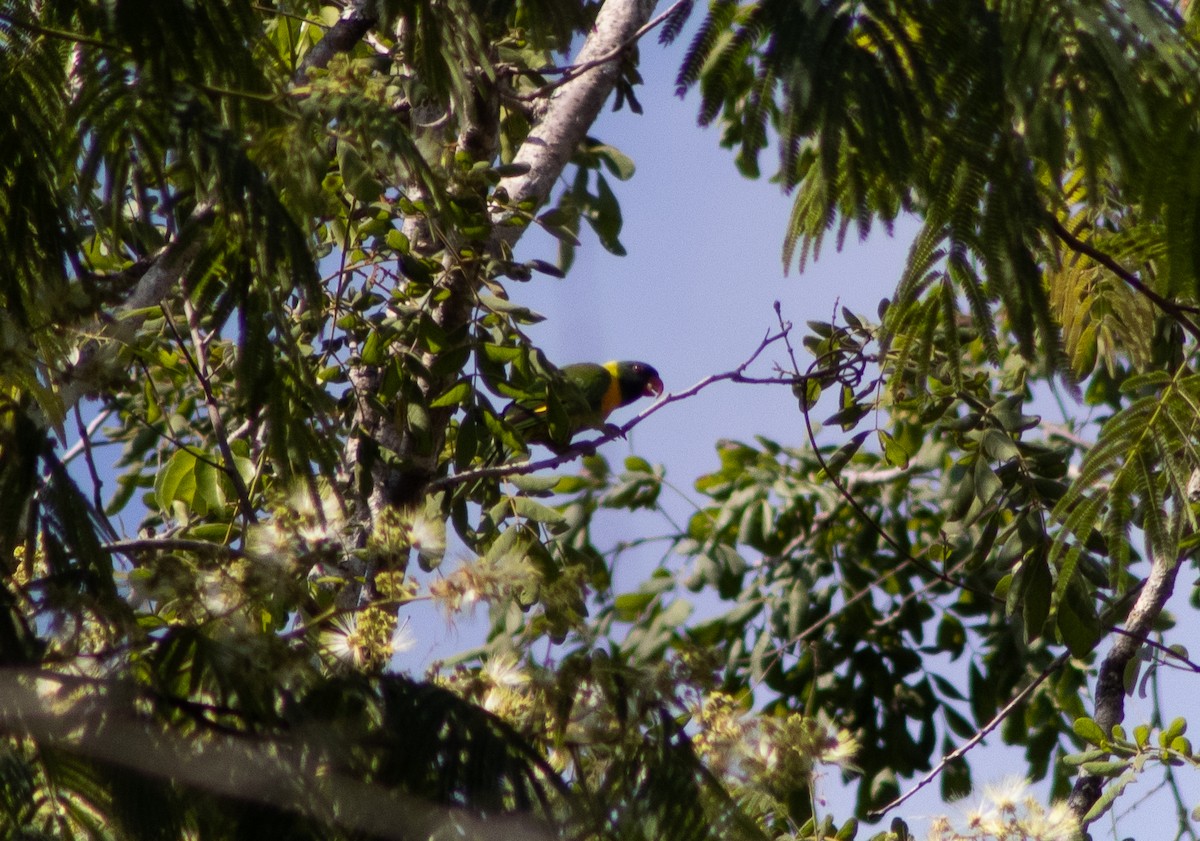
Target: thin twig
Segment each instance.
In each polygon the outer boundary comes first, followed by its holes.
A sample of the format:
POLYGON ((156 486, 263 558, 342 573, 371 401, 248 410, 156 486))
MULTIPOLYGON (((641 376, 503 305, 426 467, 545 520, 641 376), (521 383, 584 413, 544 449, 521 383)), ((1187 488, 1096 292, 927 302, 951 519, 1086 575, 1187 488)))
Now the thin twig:
POLYGON ((1039 674, 1031 683, 1019 692, 1002 708, 984 726, 965 743, 946 755, 924 776, 915 785, 895 799, 879 809, 867 814, 870 820, 877 820, 893 809, 901 805, 936 778, 948 764, 960 758, 981 741, 1010 715, 1012 711, 1034 691, 1039 685, 1060 668, 1071 656, 1070 651, 1064 651, 1044 669, 1039 674))
POLYGON ((1056 218, 1052 224, 1055 234, 1073 250, 1083 254, 1108 269, 1174 319, 1196 339, 1200 341, 1200 328, 1187 314, 1200 312, 1200 308, 1181 305, 1164 297, 1153 290, 1134 274, 1122 267, 1115 259, 1068 231, 1056 218))
POLYGON ((85 448, 90 447, 89 439, 114 412, 113 408, 103 408, 84 429, 79 440, 64 452, 60 460, 65 465, 84 452, 85 448))
POLYGON ((89 427, 84 423, 81 409, 77 402, 72 409, 74 413, 86 463, 92 485, 93 504, 98 516, 103 516, 102 490, 103 486, 94 458, 90 440, 89 427))
POLYGON ((1141 644, 1158 651, 1171 661, 1178 661, 1175 667, 1200 674, 1200 665, 1166 645, 1144 635, 1140 635, 1120 627, 1113 627, 1108 629, 1114 633, 1137 640, 1141 644))
POLYGON ((541 74, 563 74, 561 78, 543 85, 531 92, 514 96, 517 101, 530 101, 542 98, 556 89, 595 68, 620 58, 630 47, 634 45, 646 34, 661 24, 688 0, 677 0, 667 10, 641 27, 631 36, 615 48, 595 59, 577 65, 543 68, 537 71, 541 74))
POLYGON ((598 447, 617 438, 624 438, 635 427, 651 415, 672 403, 689 398, 715 383, 728 380, 738 382, 747 367, 751 365, 768 346, 780 340, 784 333, 767 334, 750 357, 733 370, 705 377, 689 388, 679 392, 665 394, 648 407, 621 426, 612 428, 595 438, 576 443, 552 457, 473 469, 438 479, 427 486, 431 492, 456 486, 480 479, 522 475, 556 467, 585 455, 593 454, 598 447))
POLYGON ((188 551, 207 555, 218 554, 236 558, 243 555, 241 550, 211 541, 181 538, 163 538, 146 538, 112 541, 101 545, 101 549, 111 554, 120 554, 127 555, 145 553, 175 551, 188 551))
POLYGON ((249 492, 238 470, 226 431, 225 425, 211 385, 210 373, 207 363, 207 343, 200 330, 199 320, 188 296, 183 294, 184 310, 192 340, 196 348, 196 355, 190 352, 175 327, 167 307, 162 306, 166 324, 175 336, 182 352, 198 381, 204 395, 207 411, 217 444, 222 456, 224 472, 228 475, 237 495, 239 511, 248 525, 256 521, 255 511, 250 499, 249 492))

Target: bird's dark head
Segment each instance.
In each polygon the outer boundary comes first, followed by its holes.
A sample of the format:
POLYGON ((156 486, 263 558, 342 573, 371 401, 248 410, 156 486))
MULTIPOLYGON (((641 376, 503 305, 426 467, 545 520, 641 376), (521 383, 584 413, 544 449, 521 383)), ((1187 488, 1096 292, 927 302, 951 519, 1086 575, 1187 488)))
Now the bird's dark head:
POLYGON ((636 361, 622 361, 615 363, 616 372, 622 398, 622 404, 630 402, 644 396, 658 396, 664 391, 664 384, 659 374, 655 368, 647 363, 636 361))

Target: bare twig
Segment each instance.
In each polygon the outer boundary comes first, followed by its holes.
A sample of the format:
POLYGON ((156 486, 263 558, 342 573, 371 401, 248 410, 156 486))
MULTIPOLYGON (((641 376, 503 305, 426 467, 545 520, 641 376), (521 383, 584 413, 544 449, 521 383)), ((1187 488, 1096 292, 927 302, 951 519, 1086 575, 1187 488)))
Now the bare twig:
POLYGON ((1200 341, 1200 328, 1189 315, 1200 312, 1200 308, 1179 304, 1158 294, 1134 274, 1125 269, 1113 258, 1070 232, 1056 218, 1053 222, 1053 230, 1058 237, 1073 250, 1088 257, 1106 268, 1173 318, 1196 339, 1200 341))
POLYGON ((1134 639, 1139 643, 1157 651, 1173 664, 1176 668, 1200 674, 1200 665, 1194 662, 1174 649, 1146 635, 1140 635, 1118 626, 1107 629, 1114 633, 1134 639))
POLYGON ((64 465, 69 463, 76 457, 90 447, 90 439, 104 422, 113 414, 114 408, 103 408, 83 430, 79 440, 65 451, 60 460, 64 465))
POLYGON ((960 758, 979 743, 1011 714, 1014 709, 1023 701, 1042 683, 1062 666, 1071 656, 1070 651, 1064 651, 1042 670, 1032 682, 1019 692, 1002 708, 976 733, 965 743, 946 755, 925 775, 911 788, 895 799, 879 809, 868 814, 869 820, 877 820, 893 809, 901 805, 936 778, 950 763, 960 758))
POLYGON ((621 426, 612 428, 595 438, 575 443, 555 456, 537 460, 529 460, 468 470, 432 482, 428 487, 431 492, 456 486, 481 479, 522 475, 556 467, 574 460, 582 456, 593 454, 598 447, 617 438, 624 438, 635 427, 651 415, 672 403, 689 398, 715 383, 728 380, 738 382, 746 370, 761 354, 766 348, 783 337, 783 333, 767 334, 752 354, 735 369, 706 377, 687 389, 676 393, 667 393, 621 426))
POLYGON ((247 487, 238 470, 217 400, 211 386, 211 376, 207 361, 207 342, 201 331, 198 318, 189 298, 185 295, 182 300, 192 341, 197 353, 192 354, 176 330, 167 308, 163 307, 166 324, 175 335, 184 356, 197 378, 205 398, 207 412, 218 448, 222 456, 224 472, 228 475, 237 495, 239 511, 248 525, 256 521, 256 515, 247 487))
POLYGON ((210 541, 181 538, 157 537, 112 541, 104 544, 100 547, 108 553, 126 555, 174 551, 185 551, 208 555, 223 555, 229 557, 241 557, 243 553, 235 548, 210 541))
POLYGON ((542 98, 554 90, 596 68, 618 59, 648 33, 660 25, 688 0, 677 0, 667 10, 642 26, 621 43, 602 55, 580 63, 559 67, 542 68, 538 72, 542 74, 563 74, 561 78, 543 85, 531 92, 515 96, 518 101, 530 101, 542 98))
POLYGON ((91 445, 90 434, 90 428, 84 423, 81 409, 77 403, 73 408, 83 453, 92 485, 93 505, 98 515, 102 515, 104 508, 102 501, 102 492, 103 482, 96 466, 91 445))

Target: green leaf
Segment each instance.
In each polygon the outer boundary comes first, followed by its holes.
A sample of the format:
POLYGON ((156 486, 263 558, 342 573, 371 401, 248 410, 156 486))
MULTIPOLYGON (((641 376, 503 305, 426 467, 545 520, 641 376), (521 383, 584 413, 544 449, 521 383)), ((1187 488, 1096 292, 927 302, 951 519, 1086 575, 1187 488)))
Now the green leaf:
POLYGON ((542 493, 553 491, 560 493, 567 493, 562 488, 563 479, 572 479, 576 477, 566 477, 551 475, 525 474, 516 474, 506 478, 517 488, 525 493, 542 493))
POLYGON ((526 265, 535 270, 547 275, 561 279, 566 277, 565 272, 555 265, 546 261, 538 259, 527 261, 526 265))
POLYGON ((467 402, 473 392, 473 387, 470 380, 464 379, 459 381, 430 403, 430 408, 439 408, 460 405, 467 402))
POLYGON ((945 801, 953 801, 969 795, 972 790, 970 767, 963 758, 959 757, 947 763, 943 768, 940 781, 941 787, 941 795, 945 801))
POLYGON ((603 247, 615 256, 625 256, 626 250, 618 239, 623 225, 621 210, 616 197, 603 176, 597 174, 597 194, 589 212, 584 216, 597 235, 603 247))
POLYGON ((628 472, 648 473, 654 473, 651 464, 644 458, 637 456, 627 456, 624 462, 625 468, 628 472))
POLYGON ((999 478, 984 458, 977 458, 974 467, 974 483, 975 495, 982 505, 986 505, 1004 489, 999 478))
POLYGON ((559 511, 527 497, 517 496, 510 499, 514 512, 519 516, 537 522, 553 526, 565 525, 566 517, 559 511))
POLYGON ((1057 605, 1057 626, 1064 642, 1074 656, 1083 658, 1092 651, 1101 638, 1102 632, 1099 621, 1094 609, 1094 604, 1090 597, 1082 596, 1078 598, 1065 598, 1057 605))
POLYGON ((197 458, 188 450, 182 449, 175 452, 156 476, 154 492, 157 505, 160 511, 165 513, 169 512, 174 501, 179 500, 190 504, 195 488, 195 473, 197 458))
POLYGON ((792 390, 797 398, 801 412, 809 412, 819 400, 822 392, 822 386, 817 378, 806 378, 792 384, 792 390))
POLYGON ((1094 748, 1088 750, 1073 754, 1063 756, 1061 761, 1065 764, 1072 767, 1078 767, 1088 762, 1092 762, 1104 759, 1110 755, 1110 751, 1100 748, 1094 748))
POLYGON ((1079 717, 1074 720, 1073 725, 1073 733, 1084 741, 1102 748, 1107 746, 1108 740, 1102 729, 1093 719, 1086 717, 1079 717))
POLYGON ((225 545, 238 537, 240 530, 227 523, 200 523, 187 529, 185 533, 189 538, 211 542, 217 545, 225 545))
POLYGON ((201 461, 197 461, 194 472, 196 485, 193 503, 197 513, 202 516, 210 512, 219 510, 224 508, 226 504, 226 496, 224 486, 224 482, 228 481, 223 471, 211 464, 201 461))
POLYGON ((1052 578, 1044 556, 1040 553, 1028 559, 1022 571, 1022 611, 1026 641, 1031 642, 1039 638, 1049 614, 1052 594, 1052 578))
POLYGON ((1104 789, 1101 795, 1084 817, 1082 821, 1085 825, 1094 821, 1104 814, 1114 801, 1137 776, 1136 772, 1130 770, 1104 789))
POLYGON ((493 312, 508 315, 518 322, 525 324, 534 324, 545 320, 545 316, 535 312, 527 307, 519 305, 490 293, 482 292, 478 296, 480 305, 493 312))
POLYGON ((409 239, 403 232, 397 229, 390 229, 385 236, 385 242, 388 247, 401 254, 408 254, 411 248, 409 239))
POLYGON ((883 430, 879 430, 878 435, 885 458, 889 464, 906 470, 909 465, 910 455, 902 445, 889 433, 883 430))
POLYGON ((646 609, 658 597, 658 593, 648 592, 624 593, 616 597, 613 604, 615 616, 621 621, 632 622, 640 618, 646 609))
POLYGON ((360 357, 363 363, 370 366, 380 366, 386 361, 386 349, 394 337, 390 334, 385 335, 384 331, 376 329, 371 332, 362 346, 360 357))
POLYGON ((599 144, 588 147, 588 151, 597 155, 611 173, 621 181, 628 181, 635 173, 635 165, 632 159, 614 147, 606 144, 599 144))
POLYGON ((1175 739, 1185 733, 1187 729, 1187 720, 1182 717, 1176 717, 1166 729, 1160 733, 1159 742, 1161 746, 1166 747, 1175 739))
POLYGON ((1151 732, 1151 727, 1147 724, 1142 724, 1135 727, 1134 731, 1135 743, 1139 749, 1143 749, 1148 745, 1151 732))
POLYGON ((361 156, 348 142, 338 142, 337 153, 339 167, 345 187, 357 200, 367 203, 372 202, 382 194, 383 188, 361 156))
POLYGON ((840 447, 830 456, 826 460, 826 469, 832 475, 837 475, 858 451, 865 440, 871 432, 867 430, 855 435, 845 444, 840 447))

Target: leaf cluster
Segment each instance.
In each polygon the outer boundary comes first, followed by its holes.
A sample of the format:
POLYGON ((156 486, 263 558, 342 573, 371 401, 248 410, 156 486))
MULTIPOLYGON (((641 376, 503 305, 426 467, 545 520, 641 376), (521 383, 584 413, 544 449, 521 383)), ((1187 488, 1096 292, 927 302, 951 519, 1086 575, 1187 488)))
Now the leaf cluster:
POLYGON ((744 172, 754 175, 772 132, 779 137, 779 180, 797 196, 784 247, 784 264, 814 256, 833 227, 839 248, 852 225, 863 238, 877 220, 889 228, 901 213, 917 213, 922 221, 885 328, 897 335, 934 320, 949 329, 966 301, 966 310, 995 358, 994 305, 999 302, 1023 353, 1064 369, 1059 327, 1041 273, 1057 263, 1053 218, 1086 207, 1094 223, 1111 218, 1111 196, 1141 206, 1170 267, 1166 289, 1196 297, 1196 240, 1174 203, 1192 182, 1167 174, 1196 168, 1195 151, 1184 151, 1182 137, 1195 137, 1195 46, 1175 11, 1159 3, 1054 2, 1034 4, 969 0, 935 4, 886 0, 856 4, 765 2, 714 4, 693 40, 677 81, 681 90, 700 85, 700 122, 718 121, 744 172), (1082 196, 1071 185, 1086 184, 1082 196))

